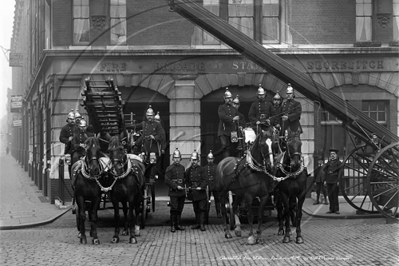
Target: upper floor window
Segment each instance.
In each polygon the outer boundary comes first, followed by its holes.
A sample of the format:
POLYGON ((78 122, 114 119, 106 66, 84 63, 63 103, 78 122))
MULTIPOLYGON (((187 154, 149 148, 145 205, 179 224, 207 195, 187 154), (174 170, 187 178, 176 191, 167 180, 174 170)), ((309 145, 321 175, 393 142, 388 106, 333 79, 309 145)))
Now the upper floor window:
POLYGON ((127 34, 126 27, 126 0, 111 0, 110 3, 110 14, 111 40, 111 44, 125 44, 126 42, 126 32, 127 34))
POLYGON ((262 11, 262 34, 261 38, 263 43, 280 43, 280 19, 279 15, 280 13, 280 9, 279 0, 263 0, 262 11))
POLYGON ((74 28, 73 41, 74 44, 85 44, 89 43, 90 39, 90 34, 89 11, 89 0, 73 0, 73 24, 74 28))
POLYGON ((372 0, 356 0, 356 41, 371 41, 372 39, 372 0))
POLYGON ((248 36, 254 39, 254 0, 229 0, 228 7, 228 20, 229 24, 236 28, 248 36))
MULTIPOLYGON (((231 25, 248 36, 263 44, 281 43, 281 16, 282 10, 280 0, 203 0, 203 4, 204 8, 225 20, 231 25)), ((219 40, 205 31, 196 29, 194 36, 195 44, 200 44, 204 45, 213 44, 220 44, 219 40)))
POLYGON ((387 105, 385 101, 363 101, 362 104, 362 111, 377 122, 381 124, 387 124, 387 105))

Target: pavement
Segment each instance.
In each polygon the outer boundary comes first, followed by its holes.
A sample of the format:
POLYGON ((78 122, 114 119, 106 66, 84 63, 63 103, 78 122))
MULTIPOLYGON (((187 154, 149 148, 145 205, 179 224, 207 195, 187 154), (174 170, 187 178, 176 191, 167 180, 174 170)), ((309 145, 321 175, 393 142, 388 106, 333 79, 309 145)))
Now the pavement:
MULTIPOLYGON (((57 205, 51 204, 49 198, 44 196, 28 175, 13 157, 2 152, 0 156, 0 230, 5 230, 27 228, 41 225, 53 222, 55 220, 71 210, 71 203, 64 203, 64 205, 57 205)), ((314 199, 308 197, 305 201, 303 208, 304 213, 311 216, 329 219, 353 219, 376 218, 382 218, 381 214, 357 214, 355 209, 351 206, 342 198, 340 198, 340 214, 325 214, 329 209, 328 205, 321 204, 317 205, 313 205, 314 199)), ((166 202, 169 198, 167 192, 163 184, 157 184, 156 191, 156 201, 158 206, 166 206, 166 202)), ((157 219, 162 219, 166 221, 169 217, 165 207, 165 211, 159 212, 157 216, 157 210, 153 213, 157 219), (166 217, 160 217, 161 214, 166 217)))

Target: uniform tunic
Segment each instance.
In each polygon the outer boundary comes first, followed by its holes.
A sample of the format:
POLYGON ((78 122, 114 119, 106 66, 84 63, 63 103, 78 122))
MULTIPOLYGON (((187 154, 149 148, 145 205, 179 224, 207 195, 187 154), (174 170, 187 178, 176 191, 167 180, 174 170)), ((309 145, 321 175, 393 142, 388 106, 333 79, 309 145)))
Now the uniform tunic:
POLYGON ((225 104, 219 106, 218 110, 218 114, 220 121, 219 120, 218 136, 229 136, 230 138, 232 131, 236 131, 236 124, 233 120, 234 117, 238 115, 238 112, 236 108, 229 104, 225 103, 225 104))
POLYGON ((206 188, 208 184, 208 179, 206 169, 198 165, 194 167, 190 166, 186 171, 185 175, 188 186, 192 188, 193 201, 198 201, 203 200, 207 198, 206 189, 206 188), (201 187, 201 190, 196 190, 197 187, 201 187))
POLYGON ((319 183, 323 183, 325 179, 324 165, 320 166, 318 166, 314 171, 314 175, 315 179, 314 182, 319 183))
POLYGON ((271 119, 271 125, 274 126, 278 125, 278 123, 281 127, 282 123, 281 117, 282 115, 282 107, 283 106, 279 105, 278 106, 272 105, 271 112, 271 116, 270 121, 271 119))
POLYGON ((178 190, 177 187, 178 186, 184 187, 185 183, 185 167, 180 164, 177 165, 173 164, 169 166, 168 166, 165 173, 165 184, 170 187, 168 195, 171 197, 180 197, 185 196, 185 190, 178 190))
POLYGON ((72 152, 72 144, 70 140, 69 142, 69 137, 73 136, 75 131, 77 130, 77 127, 73 124, 68 124, 61 128, 61 130, 59 140, 66 145, 65 146, 64 154, 71 154, 72 152))
POLYGON ((180 186, 184 188, 185 184, 185 168, 181 164, 175 165, 177 164, 173 164, 166 168, 165 177, 165 185, 169 186, 169 190, 168 194, 170 197, 170 213, 180 215, 183 211, 186 193, 184 189, 182 190, 178 190, 177 187, 180 186))
POLYGON ((251 123, 255 123, 258 121, 263 122, 271 116, 272 108, 272 104, 264 99, 261 100, 259 99, 252 103, 248 115, 249 120, 251 123))
POLYGON ((338 186, 339 178, 339 172, 341 165, 341 161, 337 158, 336 160, 330 161, 326 164, 324 169, 325 173, 325 181, 327 184, 327 191, 330 203, 330 204, 329 208, 332 213, 339 211, 339 202, 338 198, 339 190, 338 186))
POLYGON ((281 111, 283 115, 287 115, 288 116, 288 120, 287 121, 283 121, 283 130, 287 130, 290 132, 297 134, 298 137, 302 132, 302 128, 300 123, 300 119, 302 111, 302 108, 300 103, 294 100, 285 100, 282 104, 282 109, 281 111))
POLYGON ((208 183, 210 192, 211 191, 215 191, 216 189, 216 182, 215 178, 216 172, 216 164, 212 163, 205 166, 204 167, 206 171, 208 178, 208 183))
POLYGON ((136 129, 142 129, 143 133, 141 137, 137 140, 138 145, 143 145, 143 151, 147 153, 155 152, 159 157, 159 150, 158 143, 161 143, 162 139, 162 127, 160 123, 155 121, 144 121, 142 122, 136 126, 136 129), (152 139, 148 136, 153 135, 155 139, 152 139))

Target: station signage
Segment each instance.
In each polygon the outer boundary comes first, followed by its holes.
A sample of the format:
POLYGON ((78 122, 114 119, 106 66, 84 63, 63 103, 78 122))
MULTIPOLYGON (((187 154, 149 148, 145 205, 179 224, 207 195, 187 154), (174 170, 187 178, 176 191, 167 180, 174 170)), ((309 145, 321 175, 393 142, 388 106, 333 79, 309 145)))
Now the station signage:
POLYGON ((23 54, 21 53, 10 53, 9 58, 9 66, 12 67, 23 67, 23 54))

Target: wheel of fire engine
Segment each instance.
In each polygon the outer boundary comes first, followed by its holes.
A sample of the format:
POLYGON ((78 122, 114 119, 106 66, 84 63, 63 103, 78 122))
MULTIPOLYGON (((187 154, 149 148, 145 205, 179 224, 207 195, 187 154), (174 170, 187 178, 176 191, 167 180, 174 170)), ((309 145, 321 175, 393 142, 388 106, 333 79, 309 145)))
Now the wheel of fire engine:
POLYGON ((368 171, 367 182, 369 196, 374 206, 383 216, 387 218, 387 222, 392 223, 399 223, 399 142, 397 143, 393 143, 387 146, 377 153, 369 167, 368 171))
POLYGON ((233 209, 234 195, 230 192, 229 192, 229 197, 228 195, 229 203, 228 201, 229 207, 229 222, 230 230, 234 230, 235 226, 234 207, 233 209))
POLYGON ((344 159, 343 164, 344 164, 339 173, 340 178, 339 182, 340 190, 342 194, 345 199, 352 207, 356 209, 358 214, 365 213, 378 213, 378 211, 373 205, 368 196, 368 191, 366 182, 367 178, 368 170, 369 166, 373 159, 366 151, 367 146, 363 145, 352 150, 344 159))
POLYGON ((152 207, 152 211, 155 212, 155 186, 153 183, 151 186, 151 199, 152 207))
POLYGON ((147 205, 148 200, 147 189, 145 189, 144 192, 144 198, 142 202, 141 219, 141 228, 144 229, 145 227, 145 222, 147 214, 147 205))

